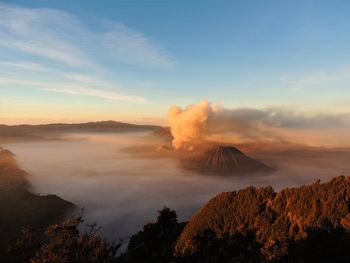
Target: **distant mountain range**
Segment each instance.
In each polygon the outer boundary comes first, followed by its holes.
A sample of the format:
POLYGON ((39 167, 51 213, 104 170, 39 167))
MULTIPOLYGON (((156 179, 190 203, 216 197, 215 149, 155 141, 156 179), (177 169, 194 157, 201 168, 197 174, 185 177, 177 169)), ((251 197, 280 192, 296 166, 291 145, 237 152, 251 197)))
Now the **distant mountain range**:
POLYGON ((113 121, 101 121, 97 122, 93 122, 73 124, 58 123, 54 124, 32 125, 23 124, 10 126, 11 125, 0 125, 0 142, 4 141, 13 140, 30 140, 46 138, 51 138, 63 133, 78 132, 109 132, 114 133, 133 132, 154 131, 161 128, 159 126, 151 125, 139 125, 119 122, 113 121))

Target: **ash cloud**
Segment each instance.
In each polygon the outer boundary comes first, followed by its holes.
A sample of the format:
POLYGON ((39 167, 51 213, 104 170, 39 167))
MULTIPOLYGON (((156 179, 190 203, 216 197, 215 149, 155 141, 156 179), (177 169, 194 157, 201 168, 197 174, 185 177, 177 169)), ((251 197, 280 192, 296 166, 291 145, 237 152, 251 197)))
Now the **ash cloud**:
POLYGON ((227 109, 211 103, 207 101, 203 101, 198 104, 190 105, 184 109, 177 106, 171 107, 168 114, 168 122, 174 139, 172 143, 174 148, 179 149, 191 149, 197 140, 213 140, 228 141, 236 143, 271 141, 285 141, 306 144, 316 146, 346 146, 350 145, 350 141, 346 135, 350 129, 350 114, 340 114, 336 115, 324 114, 305 115, 297 111, 278 108, 257 109, 253 108, 245 108, 227 109))
POLYGON ((195 140, 201 139, 208 134, 208 127, 210 123, 210 119, 214 113, 214 108, 208 101, 203 101, 196 105, 190 105, 184 110, 177 106, 171 107, 168 113, 168 120, 171 130, 171 132, 174 138, 172 142, 173 147, 177 149, 183 148, 191 142, 195 140))

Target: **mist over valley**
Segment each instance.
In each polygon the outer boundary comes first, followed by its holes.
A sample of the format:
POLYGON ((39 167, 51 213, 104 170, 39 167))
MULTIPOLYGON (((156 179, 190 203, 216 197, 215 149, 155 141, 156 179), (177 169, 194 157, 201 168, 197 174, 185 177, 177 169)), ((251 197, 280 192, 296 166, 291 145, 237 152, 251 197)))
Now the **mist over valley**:
POLYGON ((337 175, 350 174, 350 150, 345 148, 341 149, 317 148, 302 146, 295 148, 280 148, 268 150, 265 147, 250 149, 248 155, 276 169, 268 174, 244 174, 232 176, 208 175, 199 174, 183 168, 180 160, 172 155, 159 157, 157 149, 160 145, 166 144, 168 140, 148 132, 129 133, 65 133, 60 140, 39 140, 15 143, 3 144, 4 147, 13 152, 20 167, 29 173, 28 179, 34 192, 42 194, 55 194, 74 203, 79 209, 83 209, 86 222, 96 222, 102 226, 101 233, 110 239, 127 238, 131 234, 140 229, 144 224, 153 220, 156 212, 164 206, 177 210, 180 220, 188 220, 211 197, 219 192, 230 191, 248 186, 264 186, 271 185, 277 190, 287 187, 291 187, 314 182, 319 179, 325 181, 337 175), (139 155, 135 154, 136 149, 143 149, 139 155), (135 149, 130 153, 124 149, 135 149))

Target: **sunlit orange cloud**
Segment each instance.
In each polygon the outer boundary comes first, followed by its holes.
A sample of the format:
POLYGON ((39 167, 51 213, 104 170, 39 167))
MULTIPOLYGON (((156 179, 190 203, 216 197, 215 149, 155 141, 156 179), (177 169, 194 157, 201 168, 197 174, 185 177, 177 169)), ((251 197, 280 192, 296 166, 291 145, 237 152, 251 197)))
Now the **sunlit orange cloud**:
POLYGON ((336 130, 332 129, 328 130, 298 130, 292 129, 274 128, 270 128, 258 137, 250 137, 240 133, 236 133, 214 134, 205 138, 208 140, 217 142, 238 144, 253 143, 286 143, 299 144, 316 147, 350 147, 350 139, 348 135, 349 131, 345 129, 340 129, 336 130))
POLYGON ((276 108, 259 109, 247 108, 226 109, 210 103, 207 101, 203 101, 197 104, 193 104, 184 109, 177 106, 171 107, 168 114, 168 123, 171 128, 171 132, 174 138, 173 143, 174 148, 191 148, 194 143, 199 140, 209 140, 236 143, 267 142, 282 142, 299 143, 315 146, 337 147, 350 146, 350 139, 348 135, 350 130, 350 114, 324 114, 320 113, 316 114, 306 115, 293 110, 288 110, 276 108))

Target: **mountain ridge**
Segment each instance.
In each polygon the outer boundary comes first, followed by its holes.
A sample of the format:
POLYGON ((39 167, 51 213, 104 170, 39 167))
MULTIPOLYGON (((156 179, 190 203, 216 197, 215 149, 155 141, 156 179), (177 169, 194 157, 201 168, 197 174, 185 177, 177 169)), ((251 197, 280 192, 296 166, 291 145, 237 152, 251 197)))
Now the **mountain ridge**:
POLYGON ((317 182, 313 184, 294 188, 289 188, 276 192, 270 187, 250 187, 237 191, 221 193, 210 200, 193 216, 178 239, 176 246, 176 253, 183 255, 199 251, 194 238, 199 234, 209 229, 219 237, 236 233, 245 234, 249 232, 255 233, 256 239, 263 247, 267 258, 269 249, 277 249, 276 254, 283 254, 283 245, 291 240, 299 241, 308 238, 310 229, 315 229, 329 231, 326 229, 342 229, 348 233, 350 232, 350 177, 339 176, 326 183, 317 182))
POLYGON ((0 142, 17 141, 35 140, 46 139, 59 139, 61 134, 66 133, 75 132, 79 132, 83 133, 88 132, 94 132, 98 133, 109 132, 117 133, 132 132, 136 132, 155 131, 161 127, 154 125, 139 125, 113 121, 104 121, 81 123, 60 123, 44 124, 34 125, 26 124, 12 125, 0 124, 0 142))

